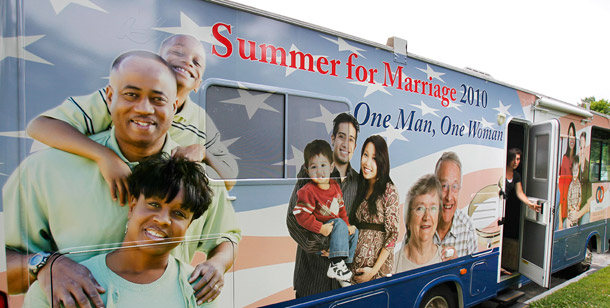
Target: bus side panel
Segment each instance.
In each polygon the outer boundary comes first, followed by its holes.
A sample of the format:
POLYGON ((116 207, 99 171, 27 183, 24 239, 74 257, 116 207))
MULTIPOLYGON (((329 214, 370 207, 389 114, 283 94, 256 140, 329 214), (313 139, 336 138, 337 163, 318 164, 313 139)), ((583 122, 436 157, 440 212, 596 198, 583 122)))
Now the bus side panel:
MULTIPOLYGON (((2 55, 0 61, 0 103, 0 141, 0 186, 3 186, 8 176, 18 164, 25 152, 26 141, 23 137, 24 119, 23 115, 24 107, 22 81, 23 75, 19 68, 25 61, 20 60, 18 55, 24 46, 24 42, 17 39, 21 32, 18 26, 23 17, 22 0, 8 0, 0 2, 0 18, 2 33, 0 33, 0 41, 2 41, 2 55)), ((7 264, 5 250, 0 249, 0 306, 5 307, 5 301, 10 300, 12 307, 20 304, 20 297, 8 298, 7 264)), ((0 247, 5 247, 5 233, 4 228, 5 222, 3 205, 0 200, 0 247)))
MULTIPOLYGON (((219 142, 224 147, 212 154, 231 156, 238 166, 236 185, 226 194, 227 204, 233 207, 243 234, 234 267, 225 276, 225 289, 217 300, 218 306, 229 307, 260 306, 269 304, 288 305, 285 301, 295 299, 294 278, 297 244, 290 236, 286 220, 291 196, 304 160, 304 147, 314 139, 322 139, 334 145, 333 118, 345 111, 354 116, 360 128, 349 166, 360 172, 363 141, 374 135, 382 136, 388 150, 390 176, 398 194, 392 205, 392 234, 383 245, 392 257, 408 244, 405 215, 413 204, 407 204, 407 194, 419 179, 436 171, 437 161, 447 152, 452 152, 460 161, 456 183, 445 183, 445 190, 455 193, 457 204, 439 209, 459 218, 470 242, 454 252, 455 259, 342 289, 333 290, 294 301, 307 307, 319 302, 326 305, 362 294, 375 293, 371 301, 386 299, 392 305, 403 299, 413 304, 442 281, 453 281, 466 307, 495 295, 498 289, 507 286, 497 284, 501 229, 498 225, 502 212, 499 188, 504 180, 506 149, 507 119, 533 120, 532 113, 535 96, 499 83, 487 77, 414 56, 409 56, 406 63, 396 63, 392 49, 329 31, 320 30, 226 2, 142 0, 99 4, 42 5, 12 1, 2 1, 2 20, 8 24, 2 38, 19 37, 15 53, 0 60, 0 95, 3 102, 0 125, 0 184, 4 186, 8 178, 31 153, 47 150, 23 134, 28 122, 45 111, 57 106, 68 97, 85 95, 107 86, 110 66, 115 57, 128 50, 157 51, 163 40, 176 33, 192 35, 203 44, 206 54, 205 70, 201 87, 190 95, 192 102, 205 110, 210 119, 202 129, 209 141, 219 142), (377 295, 379 290, 388 290, 389 297, 377 295)), ((197 252, 194 264, 205 259, 203 253, 197 252)))
MULTIPOLYGON (((405 242, 406 224, 403 218, 407 192, 420 177, 435 172, 436 162, 444 152, 453 151, 461 161, 459 196, 454 210, 472 224, 473 251, 464 253, 468 259, 467 269, 482 260, 468 257, 472 253, 500 247, 498 183, 503 176, 507 117, 525 118, 524 106, 531 106, 531 96, 474 75, 412 57, 404 64, 395 63, 392 51, 345 38, 331 32, 322 32, 232 7, 201 1, 141 1, 117 4, 83 5, 73 3, 64 7, 48 5, 41 7, 29 2, 22 4, 25 14, 22 21, 8 19, 12 28, 23 23, 23 33, 16 33, 26 45, 17 56, 2 58, 2 100, 19 104, 1 104, 7 121, 2 121, 1 148, 6 149, 0 160, 2 186, 29 153, 45 150, 23 134, 27 122, 71 96, 86 95, 106 86, 109 67, 116 56, 128 50, 142 49, 156 51, 163 40, 175 33, 188 33, 199 39, 207 52, 203 85, 190 99, 206 110, 218 129, 218 139, 236 159, 239 169, 237 185, 228 193, 241 226, 243 238, 233 271, 225 277, 228 285, 236 284, 235 303, 231 292, 225 291, 218 300, 221 305, 232 306, 262 305, 294 298, 293 279, 296 245, 289 235, 286 224, 289 200, 302 164, 304 146, 315 138, 331 142, 332 120, 339 113, 348 112, 355 116, 361 127, 351 165, 358 172, 363 141, 373 135, 382 135, 389 149, 390 173, 398 194, 397 235, 390 248, 392 253, 400 251, 405 242)), ((465 302, 477 301, 496 292, 480 289, 467 293, 465 302)), ((435 266, 426 281, 444 275, 445 268, 435 266)), ((484 272, 495 280, 494 264, 487 261, 484 272)), ((419 294, 423 289, 409 286, 410 294, 419 294)))
MULTIPOLYGON (((376 307, 419 307, 426 293, 430 292, 445 286, 449 288, 457 300, 466 307, 475 305, 496 296, 498 291, 495 276, 499 252, 497 248, 475 257, 465 257, 434 266, 423 267, 407 273, 400 273, 393 275, 391 279, 383 278, 362 284, 360 289, 349 288, 342 292, 338 290, 328 292, 315 296, 267 306, 268 307, 342 307, 346 305, 350 307, 368 307, 372 305, 376 307)), ((509 285, 505 280, 503 288, 509 285)), ((511 285, 518 281, 510 281, 511 285)))
POLYGON ((536 117, 540 118, 544 114, 548 117, 558 117, 561 123, 560 134, 560 156, 558 169, 556 214, 553 256, 553 272, 583 261, 589 240, 593 241, 596 248, 601 252, 605 251, 608 244, 606 226, 609 215, 610 201, 605 198, 605 193, 610 187, 608 181, 607 158, 604 152, 608 143, 607 120, 602 116, 597 115, 592 119, 587 119, 557 111, 536 113, 536 117), (596 246, 599 238, 601 247, 596 246), (570 148, 574 149, 571 156, 570 148))

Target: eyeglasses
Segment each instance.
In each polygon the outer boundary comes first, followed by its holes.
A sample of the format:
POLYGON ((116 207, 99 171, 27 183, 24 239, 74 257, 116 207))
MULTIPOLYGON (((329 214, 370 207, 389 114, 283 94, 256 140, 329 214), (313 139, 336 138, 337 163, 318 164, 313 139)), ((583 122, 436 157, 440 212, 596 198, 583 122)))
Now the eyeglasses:
POLYGON ((459 192, 460 188, 461 190, 461 185, 457 184, 450 185, 448 184, 441 184, 443 192, 446 192, 450 190, 454 192, 459 192))
POLYGON ((423 206, 419 206, 415 208, 410 208, 410 210, 414 211, 416 215, 420 217, 424 215, 426 211, 429 211, 430 215, 436 215, 438 212, 440 207, 436 206, 427 207, 423 206))

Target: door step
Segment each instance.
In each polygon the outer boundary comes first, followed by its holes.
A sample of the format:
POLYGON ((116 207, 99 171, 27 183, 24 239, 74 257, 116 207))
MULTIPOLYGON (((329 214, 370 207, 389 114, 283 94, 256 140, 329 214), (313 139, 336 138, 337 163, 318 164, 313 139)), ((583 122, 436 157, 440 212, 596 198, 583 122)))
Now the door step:
POLYGON ((504 307, 509 308, 525 308, 529 307, 529 304, 517 302, 510 306, 504 307))
POLYGON ((525 308, 529 307, 529 304, 518 302, 510 304, 503 304, 489 300, 478 305, 475 307, 482 308, 525 308))
MULTIPOLYGON (((499 303, 500 304, 505 307, 513 307, 508 305, 515 304, 518 299, 524 295, 525 295, 525 292, 520 291, 516 290, 509 290, 507 291, 502 293, 492 300, 499 303)), ((515 307, 513 308, 524 307, 528 307, 526 306, 513 306, 515 307)))

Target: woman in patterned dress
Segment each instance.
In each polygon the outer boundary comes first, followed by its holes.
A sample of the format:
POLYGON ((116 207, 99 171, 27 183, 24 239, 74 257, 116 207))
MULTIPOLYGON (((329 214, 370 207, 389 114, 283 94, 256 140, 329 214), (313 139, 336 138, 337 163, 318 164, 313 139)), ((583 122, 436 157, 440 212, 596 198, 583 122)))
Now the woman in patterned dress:
POLYGON ((392 272, 393 264, 393 250, 397 241, 399 225, 398 208, 399 199, 397 191, 390 177, 390 167, 388 149, 385 141, 381 136, 375 135, 370 137, 364 142, 361 155, 360 184, 355 205, 359 204, 354 214, 354 221, 360 232, 352 269, 354 274, 353 282, 360 283, 385 276, 392 272))

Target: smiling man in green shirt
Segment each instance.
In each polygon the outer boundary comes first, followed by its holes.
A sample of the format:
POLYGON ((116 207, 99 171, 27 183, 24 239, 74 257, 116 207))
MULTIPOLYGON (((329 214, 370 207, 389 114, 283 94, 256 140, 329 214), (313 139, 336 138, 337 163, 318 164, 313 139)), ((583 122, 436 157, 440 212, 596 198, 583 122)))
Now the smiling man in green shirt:
MULTIPOLYGON (((11 293, 26 292, 29 283, 38 280, 50 299, 67 307, 76 306, 89 307, 90 303, 100 308, 103 304, 98 292, 105 292, 97 283, 86 268, 75 262, 105 251, 82 254, 70 254, 66 257, 49 256, 50 251, 71 252, 104 247, 116 247, 124 235, 128 209, 119 205, 108 193, 108 187, 96 163, 89 159, 55 149, 48 149, 29 156, 11 176, 3 189, 4 214, 6 218, 7 274, 11 293), (53 264, 53 295, 50 290, 50 264, 53 264)), ((171 67, 160 57, 150 52, 137 51, 126 53, 118 57, 113 64, 108 89, 108 104, 114 125, 113 129, 90 137, 94 141, 112 150, 127 164, 132 166, 143 158, 162 151, 169 153, 177 146, 169 137, 167 133, 176 110, 177 102, 176 77, 171 67)), ((195 273, 204 277, 208 284, 201 283, 195 286, 197 298, 207 300, 218 295, 218 290, 212 288, 233 264, 234 256, 231 242, 216 239, 178 248, 173 255, 189 263, 196 249, 206 252, 208 259, 195 267, 195 273)), ((221 202, 211 206, 207 213, 189 228, 186 236, 200 238, 217 232, 221 225, 235 226, 234 213, 230 203, 221 202)), ((225 186, 221 183, 212 187, 214 194, 226 194, 225 186)), ((241 235, 236 227, 227 237, 236 243, 241 235)))

